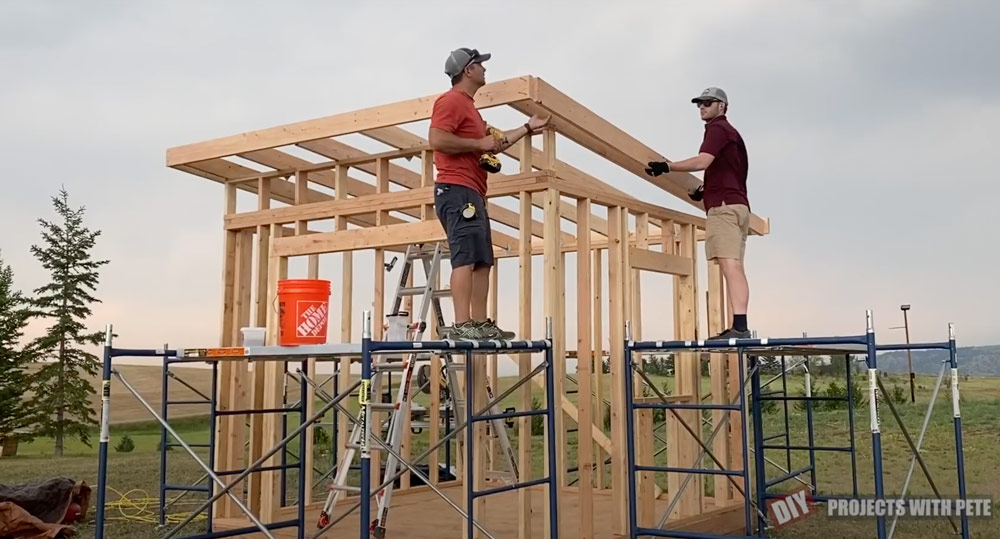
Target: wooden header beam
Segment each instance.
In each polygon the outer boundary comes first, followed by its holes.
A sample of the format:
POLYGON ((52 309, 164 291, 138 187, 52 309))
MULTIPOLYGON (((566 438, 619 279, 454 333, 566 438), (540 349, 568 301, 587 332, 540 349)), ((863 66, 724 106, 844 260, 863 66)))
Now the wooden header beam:
MULTIPOLYGON (((167 151, 166 165, 171 167, 259 150, 294 144, 306 141, 343 135, 374 128, 390 126, 429 119, 434 101, 441 93, 325 117, 216 139, 172 148, 167 151)), ((475 103, 477 108, 487 108, 515 103, 529 98, 528 88, 531 77, 520 77, 487 84, 477 92, 475 103)))

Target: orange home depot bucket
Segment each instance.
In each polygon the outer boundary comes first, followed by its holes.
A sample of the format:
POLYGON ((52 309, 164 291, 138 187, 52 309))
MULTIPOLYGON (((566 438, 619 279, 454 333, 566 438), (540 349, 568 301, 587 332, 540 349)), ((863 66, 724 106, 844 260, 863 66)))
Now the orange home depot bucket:
POLYGON ((329 299, 331 288, 330 280, 292 279, 278 281, 279 335, 279 345, 285 346, 325 344, 329 315, 329 299))

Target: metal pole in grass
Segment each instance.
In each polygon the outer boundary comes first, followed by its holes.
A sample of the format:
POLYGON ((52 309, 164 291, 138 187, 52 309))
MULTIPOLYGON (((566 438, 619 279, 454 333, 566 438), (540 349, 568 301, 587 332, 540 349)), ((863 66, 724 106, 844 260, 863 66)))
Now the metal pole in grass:
POLYGON ((634 421, 634 394, 632 368, 632 350, 630 345, 631 337, 631 323, 626 321, 625 330, 625 342, 621 344, 624 348, 624 374, 626 412, 625 416, 627 460, 627 477, 629 512, 629 539, 636 539, 638 533, 636 490, 636 469, 634 421))
POLYGON ((102 415, 100 437, 98 483, 95 539, 104 539, 105 508, 107 483, 107 465, 110 417, 110 389, 111 367, 112 327, 109 323, 106 327, 103 357, 102 392, 102 415))
MULTIPOLYGON (((307 474, 312 474, 312 468, 307 466, 307 438, 309 431, 308 427, 300 433, 299 446, 299 472, 298 495, 298 539, 305 539, 306 497, 306 480, 307 474)), ((308 387, 306 381, 306 375, 308 367, 308 359, 302 361, 300 373, 300 425, 308 425, 307 411, 312 402, 307 396, 308 387)))
POLYGON ((475 483, 474 472, 474 452, 475 438, 472 406, 475 401, 474 397, 475 393, 472 359, 472 351, 468 350, 465 354, 465 402, 466 418, 465 433, 466 455, 466 469, 465 480, 467 497, 466 502, 467 520, 466 524, 467 532, 466 537, 470 539, 474 537, 474 487, 475 483))
POLYGON ((360 538, 369 538, 371 480, 370 471, 370 415, 371 357, 372 324, 370 311, 365 310, 363 314, 362 363, 361 386, 359 390, 359 397, 361 428, 360 476, 360 538))
MULTIPOLYGON (((744 488, 745 532, 748 536, 752 532, 753 528, 751 512, 751 499, 748 497, 751 490, 750 481, 748 446, 747 442, 748 438, 748 432, 746 422, 747 417, 746 398, 746 383, 744 371, 744 350, 739 348, 738 353, 737 367, 739 371, 740 415, 742 443, 742 452, 744 488)), ((724 417, 723 423, 727 423, 732 414, 731 412, 724 417)), ((758 459, 765 458, 763 454, 757 455, 758 459)), ((714 437, 717 432, 712 432, 714 437)))
MULTIPOLYGON (((168 483, 167 478, 167 451, 168 435, 166 429, 161 426, 160 467, 160 492, 158 518, 158 523, 160 527, 165 526, 166 518, 166 487, 168 483)), ((169 381, 168 383, 169 362, 164 358, 162 370, 161 391, 161 414, 165 421, 168 419, 169 381)), ((165 343, 164 350, 169 349, 165 343)))
MULTIPOLYGON (((868 310, 866 314, 866 329, 869 384, 869 406, 873 453, 875 499, 880 500, 884 498, 884 493, 882 477, 882 458, 878 403, 878 379, 876 349, 872 311, 868 310)), ((886 525, 885 516, 881 514, 876 517, 877 539, 886 539, 886 525)))
MULTIPOLYGON (((216 442, 217 405, 218 389, 218 362, 213 362, 212 367, 212 381, 209 417, 210 422, 209 439, 209 468, 214 471, 216 470, 215 454, 216 442)), ((206 511, 207 517, 207 532, 212 534, 213 528, 213 519, 214 515, 213 508, 210 504, 206 511)), ((212 487, 211 481, 207 484, 212 487)), ((168 349, 165 345, 164 350, 168 349)), ((209 493, 213 492, 210 489, 209 493)))
MULTIPOLYGON (((764 513, 766 488, 766 470, 763 456, 765 456, 763 428, 762 420, 760 369, 761 362, 759 356, 751 355, 747 357, 751 363, 751 415, 753 426, 755 454, 754 492, 755 492, 758 511, 757 516, 758 521, 757 534, 762 537, 767 526, 766 518, 764 513)), ((751 492, 745 492, 746 503, 751 504, 751 492)))
MULTIPOLYGON (((966 482, 964 464, 964 451, 963 447, 959 389, 957 359, 957 349, 955 336, 954 325, 950 322, 948 326, 949 334, 949 351, 951 368, 953 412, 954 421, 959 496, 961 500, 966 500, 966 482)), ((967 539, 969 535, 969 524, 967 511, 963 511, 961 516, 962 538, 967 539)))
POLYGON ((558 530, 559 517, 558 510, 558 502, 559 486, 557 481, 556 464, 556 439, 555 426, 556 410, 558 406, 561 414, 561 403, 556 401, 554 386, 554 342, 553 319, 549 316, 546 320, 546 338, 548 342, 545 350, 546 366, 547 422, 549 445, 547 453, 548 465, 550 471, 548 480, 549 486, 550 537, 555 538, 559 537, 558 530))

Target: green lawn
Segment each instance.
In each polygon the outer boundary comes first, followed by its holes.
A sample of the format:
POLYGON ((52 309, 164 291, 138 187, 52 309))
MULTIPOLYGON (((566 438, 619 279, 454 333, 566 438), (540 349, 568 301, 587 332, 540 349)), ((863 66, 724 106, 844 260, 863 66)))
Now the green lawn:
MULTIPOLYGON (((130 423, 112 427, 112 447, 127 434, 135 442, 135 449, 127 454, 110 450, 108 529, 109 537, 152 538, 164 535, 155 525, 158 492, 160 428, 156 423, 130 423)), ((997 379, 976 378, 961 381, 966 472, 969 496, 1000 498, 1000 476, 995 467, 1000 442, 1000 394, 997 379)), ((18 457, 0 459, 0 484, 36 481, 59 475, 83 480, 96 487, 97 463, 97 432, 92 434, 93 448, 74 441, 67 444, 66 457, 52 458, 52 440, 41 440, 21 445, 18 457)), ((936 484, 945 497, 956 495, 956 481, 949 386, 945 379, 924 444, 923 453, 936 484)), ((887 496, 899 493, 911 456, 906 443, 886 404, 881 410, 885 487, 887 496)), ((778 532, 774 536, 810 538, 873 537, 874 522, 868 519, 852 520, 819 516, 778 532)), ((820 493, 851 493, 851 457, 839 453, 817 453, 816 462, 820 493)), ((856 409, 854 429, 857 447, 856 462, 860 494, 873 493, 871 446, 867 404, 856 409)), ((850 433, 846 410, 819 410, 814 413, 814 434, 817 445, 847 445, 850 433)), ((918 403, 897 404, 904 423, 916 440, 933 384, 931 377, 918 377, 918 403)), ((179 447, 169 453, 168 477, 173 484, 193 483, 203 476, 201 468, 179 447)), ((901 520, 896 537, 949 537, 950 527, 945 519, 901 520)), ((171 423, 189 443, 205 443, 208 439, 207 418, 185 418, 171 423)), ((791 406, 789 429, 792 444, 806 444, 808 435, 804 414, 791 406)), ((187 495, 171 507, 169 521, 176 522, 206 498, 201 493, 187 495)), ((764 415, 765 436, 784 431, 784 412, 780 406, 764 415)), ((1000 537, 995 520, 973 520, 973 537, 1000 537)), ((918 467, 909 493, 920 496, 933 494, 918 467)), ((544 452, 540 435, 533 442, 534 473, 541 474, 544 452)), ((330 454, 327 447, 316 447, 316 466, 324 471, 330 468, 330 454)), ((788 454, 782 450, 768 450, 766 456, 781 467, 788 468, 788 454)), ((808 452, 791 452, 792 469, 808 465, 808 452)), ((576 433, 569 433, 567 466, 575 466, 576 433)), ((294 502, 298 476, 293 470, 288 475, 288 501, 294 502)), ((427 431, 414 436, 414 456, 427 447, 427 431)), ((79 537, 93 537, 93 507, 88 515, 90 521, 79 529, 79 537)), ((790 379, 789 393, 794 394, 802 387, 801 376, 790 379)), ((192 535, 203 530, 204 520, 200 518, 185 531, 192 535)), ((906 382, 898 375, 885 380, 888 389, 906 382)), ((767 465, 768 479, 783 473, 774 464, 767 465)), ((534 396, 542 401, 544 393, 536 384, 530 384, 534 396)), ((670 390, 668 378, 652 377, 655 383, 670 390)), ((520 396, 515 392, 501 407, 514 406, 520 396)), ((707 495, 713 492, 713 481, 707 477, 704 482, 707 495)), ((507 388, 514 379, 503 378, 497 391, 507 388)), ((793 488, 799 484, 791 480, 774 489, 793 488)), ((315 497, 324 496, 323 484, 316 484, 315 497)), ((427 395, 419 394, 416 401, 427 405, 427 395)), ((116 403, 132 397, 115 393, 116 403)), ((657 464, 666 464, 664 451, 657 459, 657 464)), ((820 388, 826 387, 831 379, 819 379, 820 388)), ((711 386, 706 378, 702 390, 707 393, 711 386)), ((294 428, 298 418, 290 417, 289 428, 294 428)), ((206 449, 195 451, 207 461, 206 449)), ((293 441, 292 450, 297 455, 298 443, 293 441)), ((512 442, 516 445, 516 431, 511 431, 512 442)), ((656 479, 665 488, 665 477, 656 479)), ((352 411, 357 408, 356 401, 349 404, 352 411)), ((576 386, 567 381, 567 390, 576 386)), ((768 443, 784 443, 782 438, 768 443)), ((657 432, 663 435, 662 422, 657 432)))

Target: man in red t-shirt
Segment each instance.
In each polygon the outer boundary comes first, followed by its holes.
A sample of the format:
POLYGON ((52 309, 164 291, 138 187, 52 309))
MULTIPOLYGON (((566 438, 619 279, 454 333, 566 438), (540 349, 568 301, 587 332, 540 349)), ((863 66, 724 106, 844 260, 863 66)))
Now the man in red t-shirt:
POLYGON ((693 201, 703 200, 706 213, 706 258, 719 264, 726 282, 730 311, 733 315, 733 326, 712 339, 747 338, 752 337, 747 325, 747 312, 749 289, 744 267, 744 257, 749 225, 750 206, 747 194, 748 161, 746 147, 740 134, 728 121, 726 115, 729 106, 727 94, 719 88, 709 87, 691 101, 699 108, 701 119, 706 122, 703 140, 697 156, 675 162, 650 162, 645 172, 655 176, 671 172, 705 171, 703 184, 689 194, 693 201))
POLYGON ((451 52, 445 63, 445 72, 451 79, 452 88, 438 97, 433 106, 428 138, 437 171, 435 183, 435 212, 448 237, 452 270, 450 282, 455 314, 455 323, 448 333, 452 338, 473 339, 513 339, 514 333, 500 330, 486 315, 490 268, 494 263, 490 222, 485 202, 488 172, 480 163, 484 153, 492 155, 503 151, 523 137, 545 126, 549 119, 534 116, 522 126, 503 132, 490 128, 475 107, 474 95, 485 83, 485 68, 482 64, 492 56, 488 53, 482 54, 474 49, 460 48, 451 52))

